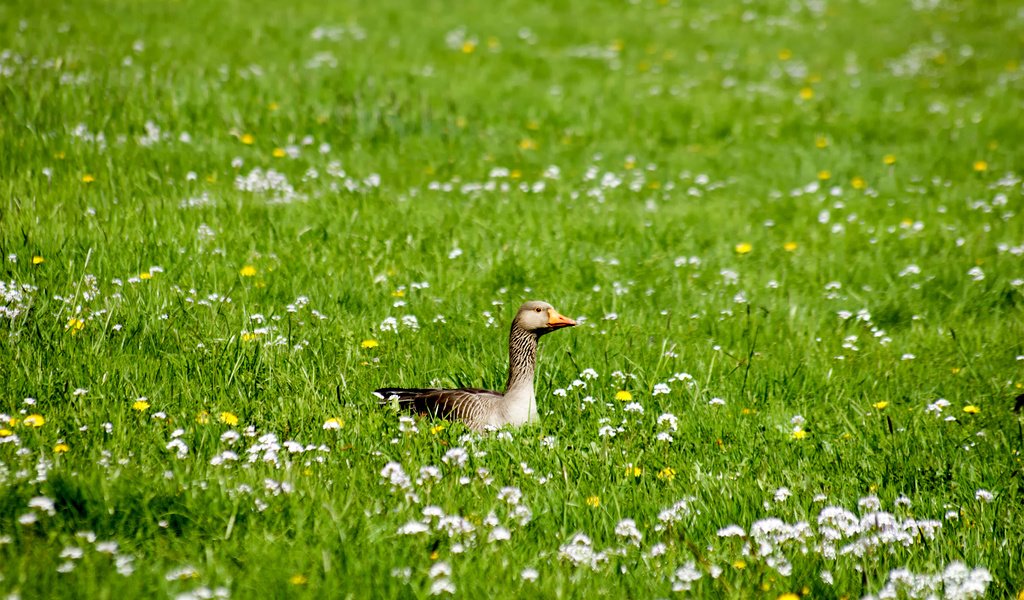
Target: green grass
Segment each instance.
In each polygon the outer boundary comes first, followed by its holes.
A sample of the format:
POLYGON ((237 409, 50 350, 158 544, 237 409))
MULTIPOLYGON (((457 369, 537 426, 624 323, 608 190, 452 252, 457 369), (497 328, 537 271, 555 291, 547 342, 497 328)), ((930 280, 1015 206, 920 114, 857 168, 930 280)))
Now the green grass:
MULTIPOLYGON (((1015 3, 943 2, 509 2, 493 8, 477 3, 29 2, 0 5, 0 281, 6 282, 0 326, 0 440, 0 595, 110 598, 228 593, 233 597, 420 597, 448 579, 460 597, 669 597, 692 561, 695 597, 776 598, 789 591, 827 598, 879 594, 896 568, 934 576, 957 562, 989 572, 988 597, 1013 596, 1024 587, 1023 433, 1012 403, 1024 383, 1024 279, 1021 166, 1024 18, 1015 3), (520 301, 547 299, 581 326, 543 338, 537 387, 541 424, 477 437, 460 425, 417 421, 413 433, 369 393, 379 386, 501 386, 505 380, 507 324, 520 301), (819 516, 827 505, 867 516, 872 496, 899 522, 936 520, 939 530, 832 557, 819 516), (399 534, 429 504, 466 520, 473 532, 399 534), (803 540, 759 546, 748 535, 771 519, 810 525, 803 540), (235 183, 258 169, 282 173, 292 193, 249 192, 235 183), (589 537, 594 568, 568 559, 577 532, 589 537), (395 490, 381 472, 393 461, 413 480, 395 490), (686 499, 677 522, 659 528, 660 512, 686 499), (643 535, 637 546, 615 530, 629 518, 643 535), (659 438, 665 412, 679 419, 670 443, 659 438), (442 460, 454 447, 467 449, 466 466, 442 460), (529 519, 500 490, 517 488, 529 519), (428 465, 439 469, 440 480, 415 481, 428 465), (495 518, 511 539, 490 542, 495 518), (744 529, 741 539, 717 534, 731 524, 744 529), (644 410, 629 413, 622 389, 644 410)), ((868 533, 852 533, 835 547, 845 549, 868 533)), ((937 593, 970 598, 950 585, 937 593)))

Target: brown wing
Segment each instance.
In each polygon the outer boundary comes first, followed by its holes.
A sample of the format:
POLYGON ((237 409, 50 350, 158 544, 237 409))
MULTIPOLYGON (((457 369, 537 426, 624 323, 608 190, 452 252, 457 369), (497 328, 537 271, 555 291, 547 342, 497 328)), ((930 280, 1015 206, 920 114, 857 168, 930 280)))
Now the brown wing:
POLYGON ((387 403, 396 396, 400 408, 439 418, 462 421, 474 429, 482 429, 488 412, 494 409, 496 402, 501 399, 502 395, 494 391, 477 388, 443 389, 408 388, 381 388, 374 392, 383 399, 382 404, 387 403))

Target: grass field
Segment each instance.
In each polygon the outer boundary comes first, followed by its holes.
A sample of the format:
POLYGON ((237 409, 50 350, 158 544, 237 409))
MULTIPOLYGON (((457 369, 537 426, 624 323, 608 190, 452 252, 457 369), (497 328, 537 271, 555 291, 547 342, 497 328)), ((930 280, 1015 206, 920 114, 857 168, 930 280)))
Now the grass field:
POLYGON ((443 2, 11 1, 0 6, 0 595, 7 597, 546 597, 925 598, 1020 597, 1024 590, 1024 438, 1013 398, 1024 391, 1023 9, 1018 2, 832 0, 447 3, 443 2), (380 386, 503 386, 509 319, 527 299, 543 299, 582 324, 542 339, 537 387, 541 424, 479 436, 457 423, 406 418, 378 406, 370 391, 380 386))

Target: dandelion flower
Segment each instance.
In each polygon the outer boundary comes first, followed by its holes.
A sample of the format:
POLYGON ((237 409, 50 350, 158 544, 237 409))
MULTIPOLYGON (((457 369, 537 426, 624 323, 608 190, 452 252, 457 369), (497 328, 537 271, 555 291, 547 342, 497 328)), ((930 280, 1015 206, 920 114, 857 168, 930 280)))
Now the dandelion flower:
POLYGON ((65 328, 71 335, 75 335, 83 329, 86 323, 83 320, 72 317, 65 326, 65 328))
POLYGON ((37 256, 33 256, 32 261, 31 261, 33 265, 37 265, 41 264, 46 261, 45 260, 42 256, 36 255, 37 256))
POLYGON ((70 449, 69 445, 63 442, 59 442, 54 446, 53 451, 56 454, 62 454, 68 452, 70 449))
POLYGON ((818 172, 817 177, 819 180, 824 181, 831 179, 831 172, 828 170, 822 170, 818 172))
POLYGON ((524 138, 519 142, 518 147, 522 150, 536 150, 538 146, 537 142, 530 138, 524 138))
POLYGON ((206 411, 201 411, 196 417, 196 422, 199 424, 205 424, 209 423, 210 419, 210 414, 206 411))
POLYGON ((251 265, 245 265, 240 269, 239 274, 243 277, 252 277, 256 275, 257 271, 255 267, 251 265))
POLYGON ((798 247, 798 243, 791 241, 784 243, 783 248, 786 252, 794 252, 798 247))
POLYGON ((745 569, 747 565, 746 564, 744 560, 738 559, 732 563, 732 565, 735 569, 740 570, 745 569))
POLYGON ((987 161, 983 160, 978 160, 973 163, 973 170, 976 172, 984 172, 988 170, 988 165, 987 161))
POLYGON ((672 467, 666 466, 657 473, 657 479, 665 481, 673 481, 676 475, 676 471, 672 467))
POLYGON ((799 93, 799 97, 803 100, 811 100, 814 96, 814 90, 809 87, 803 87, 799 93))
POLYGON ((802 440, 807 438, 809 434, 804 430, 800 428, 792 430, 791 437, 794 440, 802 440))
POLYGON ((372 339, 366 339, 361 342, 360 346, 365 349, 370 349, 375 348, 379 346, 379 341, 372 339))
POLYGON ((633 396, 629 391, 625 390, 619 390, 615 395, 615 399, 619 401, 627 402, 632 400, 633 396))
POLYGON ((980 407, 973 405, 968 405, 963 408, 963 412, 969 414, 979 414, 981 411, 980 407))
POLYGON ((282 148, 278 147, 274 149, 272 153, 273 157, 278 158, 282 158, 286 156, 286 151, 282 148))
POLYGON ((601 502, 599 496, 595 495, 591 495, 586 500, 586 504, 591 507, 596 508, 600 506, 601 502))
POLYGON ((816 148, 821 149, 826 149, 829 145, 829 141, 827 137, 823 136, 817 136, 815 140, 815 144, 816 148))
POLYGON ((642 468, 631 464, 628 464, 625 469, 625 473, 626 477, 630 477, 637 478, 641 477, 643 472, 642 468))
POLYGON ((895 155, 891 154, 886 154, 883 158, 883 165, 890 166, 895 164, 897 159, 896 159, 895 155))
POLYGON ((886 408, 890 402, 886 401, 880 401, 875 403, 872 406, 877 410, 882 410, 886 408))
POLYGON ((344 421, 338 418, 329 418, 323 425, 323 430, 336 430, 344 428, 344 421))
POLYGON ((95 181, 95 177, 90 174, 86 174, 82 176, 81 180, 82 182, 87 184, 91 183, 95 181))
POLYGON ((476 42, 472 40, 465 40, 461 46, 461 52, 465 54, 470 54, 474 52, 477 46, 476 42))
POLYGON ((23 424, 26 426, 36 428, 42 427, 45 423, 45 419, 42 415, 36 414, 32 414, 24 417, 23 424))
POLYGON ((246 145, 250 145, 254 144, 255 140, 254 135, 246 133, 241 136, 240 141, 246 145))
POLYGON ((863 190, 866 186, 866 182, 863 178, 859 176, 854 176, 851 181, 851 185, 854 189, 859 190, 863 190))
POLYGON ((753 248, 752 244, 746 242, 742 242, 735 246, 735 252, 740 255, 744 255, 750 253, 753 248))
POLYGON ((297 586, 304 585, 308 583, 308 579, 305 575, 301 574, 294 574, 289 579, 289 584, 297 586))
POLYGON ((150 404, 145 398, 141 398, 133 402, 132 409, 140 412, 145 411, 150 408, 150 404))
POLYGON ((219 421, 230 426, 234 426, 238 424, 239 420, 237 416, 230 412, 220 412, 219 421))
POLYGON ((800 600, 800 597, 797 593, 788 592, 778 596, 777 600, 800 600))

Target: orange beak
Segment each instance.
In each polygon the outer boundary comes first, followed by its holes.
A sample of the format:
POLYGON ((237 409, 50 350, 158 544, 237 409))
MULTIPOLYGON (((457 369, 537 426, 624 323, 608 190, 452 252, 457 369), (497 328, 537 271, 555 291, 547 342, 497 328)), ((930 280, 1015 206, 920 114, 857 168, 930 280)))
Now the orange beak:
POLYGON ((577 325, 575 321, 564 316, 553 309, 548 310, 549 317, 548 326, 553 329, 577 325))

